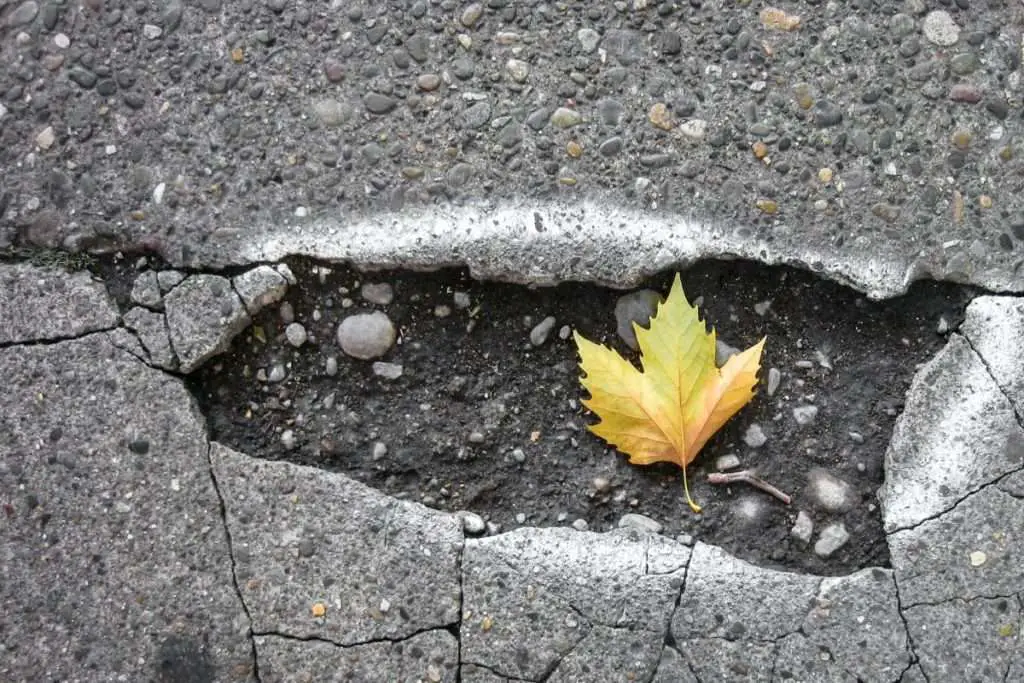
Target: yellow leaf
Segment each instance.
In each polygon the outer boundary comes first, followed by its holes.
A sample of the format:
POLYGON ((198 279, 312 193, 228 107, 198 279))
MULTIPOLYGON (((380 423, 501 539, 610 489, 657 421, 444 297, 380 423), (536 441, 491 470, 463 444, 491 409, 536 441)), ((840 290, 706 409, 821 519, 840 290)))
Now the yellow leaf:
POLYGON ((670 462, 682 467, 687 500, 696 513, 701 509, 689 496, 685 467, 694 460, 703 446, 727 420, 753 398, 765 340, 730 358, 721 369, 715 365, 715 331, 708 332, 695 307, 687 303, 678 273, 668 296, 659 306, 647 329, 633 323, 641 356, 642 372, 610 348, 594 343, 575 333, 574 337, 581 357, 582 385, 591 395, 582 402, 602 420, 588 429, 627 455, 631 464, 648 465, 658 462, 670 462))

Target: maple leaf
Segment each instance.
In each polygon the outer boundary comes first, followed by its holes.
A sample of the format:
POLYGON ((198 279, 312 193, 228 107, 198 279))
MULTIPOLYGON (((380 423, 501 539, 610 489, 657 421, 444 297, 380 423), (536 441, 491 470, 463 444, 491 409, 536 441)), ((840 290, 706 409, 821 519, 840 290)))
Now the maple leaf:
POLYGON ((633 322, 641 357, 642 372, 611 348, 590 341, 575 332, 574 336, 581 359, 580 368, 586 375, 579 380, 591 396, 582 403, 602 420, 587 428, 628 456, 631 464, 648 465, 658 462, 670 462, 682 467, 684 488, 689 505, 696 513, 702 510, 690 497, 685 470, 709 439, 733 415, 753 398, 765 338, 750 348, 733 356, 719 369, 715 363, 716 342, 714 329, 709 333, 696 308, 688 304, 677 273, 668 297, 660 304, 647 329, 633 322))

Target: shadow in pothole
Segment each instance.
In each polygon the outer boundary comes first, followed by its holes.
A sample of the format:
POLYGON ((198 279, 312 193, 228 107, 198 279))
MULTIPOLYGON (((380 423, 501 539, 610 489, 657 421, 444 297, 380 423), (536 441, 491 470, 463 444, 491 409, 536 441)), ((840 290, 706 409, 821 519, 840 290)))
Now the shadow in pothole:
MULTIPOLYGON (((723 341, 743 349, 767 334, 759 394, 708 443, 689 471, 692 494, 705 507, 702 516, 691 513, 684 499, 680 469, 669 465, 635 467, 584 428, 596 419, 582 409, 575 345, 558 334, 564 324, 635 358, 615 332, 614 306, 622 292, 577 283, 538 289, 473 281, 465 271, 364 273, 298 259, 288 262, 299 280, 284 299, 309 336, 299 349, 287 343, 280 304, 262 312, 230 348, 187 379, 207 418, 212 438, 256 457, 294 462, 343 473, 394 496, 450 511, 472 510, 504 531, 520 526, 581 525, 600 531, 615 527, 624 513, 641 513, 663 524, 666 536, 690 535, 759 565, 829 575, 843 574, 867 566, 890 566, 875 494, 883 479, 883 456, 916 366, 932 357, 946 341, 942 331, 958 326, 972 290, 948 284, 918 283, 900 299, 879 303, 801 271, 742 262, 704 262, 682 273, 688 298, 703 297, 702 311, 723 341), (336 327, 345 315, 375 308, 385 311, 399 329, 399 342, 383 360, 403 367, 397 380, 376 376, 370 362, 348 359, 337 346, 336 327), (744 484, 721 488, 705 482, 719 457, 730 454, 794 498, 790 507, 744 484), (809 513, 817 532, 830 522, 842 521, 852 540, 826 559, 789 533, 799 510, 809 513), (807 489, 807 476, 818 467, 850 484, 856 497, 846 512, 830 513, 816 506, 807 489), (387 306, 373 306, 360 298, 361 283, 391 283, 395 299, 387 306), (558 321, 546 344, 535 348, 529 341, 530 329, 548 315, 558 321), (812 423, 799 425, 792 410, 805 404, 818 407, 812 423), (752 449, 743 437, 756 422, 768 439, 752 449), (767 369, 779 368, 782 380, 773 396, 765 392, 767 369), (283 381, 265 381, 275 365, 284 365, 283 381), (336 374, 328 375, 327 361, 337 358, 336 374)), ((648 286, 667 293, 672 273, 650 280, 648 286)))

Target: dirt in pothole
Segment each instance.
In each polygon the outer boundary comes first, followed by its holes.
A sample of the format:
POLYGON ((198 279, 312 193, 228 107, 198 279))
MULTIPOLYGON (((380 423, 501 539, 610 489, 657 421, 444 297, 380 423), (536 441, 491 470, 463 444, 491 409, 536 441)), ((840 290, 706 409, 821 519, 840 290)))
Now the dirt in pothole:
MULTIPOLYGON (((310 339, 298 350, 286 342, 279 304, 263 312, 226 352, 188 379, 207 416, 213 438, 248 454, 342 472, 391 495, 448 511, 473 510, 497 528, 578 524, 600 532, 617 526, 624 513, 641 513, 663 524, 666 536, 689 535, 759 565, 823 574, 842 574, 862 567, 890 565, 875 494, 883 479, 883 456, 916 366, 932 357, 945 342, 939 322, 954 329, 972 293, 961 287, 920 282, 901 299, 880 304, 802 271, 737 262, 700 264, 682 274, 688 298, 703 297, 702 310, 723 341, 743 349, 767 334, 760 392, 707 446, 689 469, 691 491, 705 512, 692 514, 684 499, 680 469, 670 465, 636 467, 584 428, 596 419, 582 408, 575 344, 559 334, 566 325, 637 360, 617 335, 613 307, 623 292, 576 284, 539 289, 472 281, 464 271, 364 273, 292 260, 299 282, 285 297, 310 339), (343 316, 375 308, 383 309, 399 329, 399 342, 383 360, 403 366, 400 378, 376 376, 371 362, 348 359, 337 346, 336 329, 343 316), (731 455, 794 498, 790 506, 746 485, 716 486, 705 481, 720 457, 731 455), (829 513, 816 506, 807 486, 809 474, 818 467, 852 485, 857 502, 844 513, 829 513), (834 521, 843 522, 852 540, 826 560, 812 550, 820 529, 834 521), (359 285, 368 282, 394 285, 393 303, 377 308, 361 299, 359 285), (816 532, 809 546, 790 535, 799 510, 812 517, 816 532), (548 315, 558 322, 546 343, 536 348, 529 341, 530 329, 548 315), (756 422, 768 439, 757 449, 746 444, 743 435, 756 422), (810 404, 819 409, 811 424, 799 425, 792 410, 810 404), (771 397, 765 390, 768 369, 781 370, 781 384, 771 397), (287 378, 274 384, 265 380, 275 364, 284 364, 287 378), (329 357, 337 358, 337 374, 329 376, 325 368, 329 357)), ((672 273, 648 282, 648 287, 667 293, 672 273)))

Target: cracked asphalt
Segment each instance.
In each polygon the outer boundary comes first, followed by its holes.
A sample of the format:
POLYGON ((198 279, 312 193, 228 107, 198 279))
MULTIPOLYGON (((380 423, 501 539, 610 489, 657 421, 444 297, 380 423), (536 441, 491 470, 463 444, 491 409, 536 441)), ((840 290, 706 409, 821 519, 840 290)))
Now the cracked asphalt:
MULTIPOLYGON (((249 456, 208 439, 203 418, 179 374, 158 367, 137 331, 127 328, 104 284, 92 276, 23 264, 0 265, 0 372, 6 381, 0 424, 0 472, 4 501, 0 631, 4 634, 0 673, 6 681, 34 680, 285 681, 341 680, 378 681, 878 681, 1017 680, 1024 671, 1022 580, 1018 562, 1024 549, 1024 370, 1014 349, 1024 334, 1024 299, 981 295, 969 304, 964 322, 935 357, 918 369, 886 456, 886 480, 879 495, 893 565, 831 578, 756 567, 702 541, 690 544, 629 528, 601 534, 565 528, 526 528, 482 538, 467 538, 460 517, 389 497, 339 474, 249 456)), ((190 351, 211 355, 240 330, 231 311, 204 294, 165 331, 172 341, 184 338, 174 325, 212 325, 186 342, 190 351)), ((249 301, 271 301, 291 273, 265 265, 234 279, 250 283, 249 301)))
POLYGON ((874 681, 893 683, 1024 680, 1024 418, 1024 299, 1024 178, 1021 149, 1024 4, 935 1, 823 3, 635 0, 611 3, 409 2, 311 4, 302 0, 167 2, 0 0, 0 248, 156 254, 194 280, 150 283, 157 294, 175 292, 173 313, 126 319, 90 274, 22 262, 0 264, 0 601, 0 678, 6 681, 594 681, 874 681), (892 565, 834 578, 785 573, 746 564, 715 547, 624 530, 600 534, 562 529, 525 529, 479 539, 464 537, 459 518, 385 496, 342 476, 252 457, 212 442, 179 373, 214 356, 289 279, 274 263, 292 253, 364 267, 436 268, 464 264, 477 276, 534 284, 576 280, 623 286, 703 258, 742 258, 801 267, 883 299, 926 277, 984 287, 945 348, 919 369, 888 449, 880 498, 892 565), (252 273, 249 291, 219 269, 229 265, 252 273))

